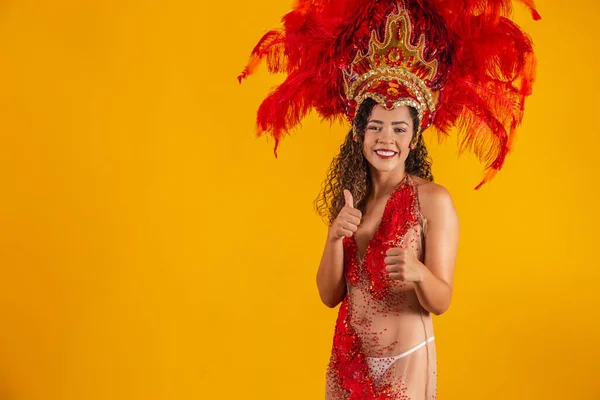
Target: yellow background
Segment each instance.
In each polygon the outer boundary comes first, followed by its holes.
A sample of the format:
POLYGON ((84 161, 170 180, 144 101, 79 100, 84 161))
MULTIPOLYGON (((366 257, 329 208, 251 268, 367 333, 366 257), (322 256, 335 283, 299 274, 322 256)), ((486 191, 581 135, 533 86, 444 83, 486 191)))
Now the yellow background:
MULTIPOLYGON (((325 369, 329 356, 336 312, 321 305, 314 280, 327 229, 311 208, 331 158, 335 155, 347 128, 323 124, 313 115, 282 144, 276 161, 269 140, 254 138, 254 112, 270 87, 283 79, 261 71, 240 86, 236 79, 257 39, 289 10, 292 2, 275 0, 214 2, 182 1, 5 1, 0 8, 0 266, 0 400, 182 399, 323 399, 325 369)), ((600 356, 598 230, 598 101, 598 2, 576 0, 569 2, 537 1, 542 21, 531 22, 523 6, 516 5, 517 19, 535 39, 539 65, 538 79, 513 151, 497 178, 477 192, 473 191, 483 172, 472 156, 457 158, 454 137, 441 144, 427 135, 436 181, 451 190, 462 224, 453 303, 448 313, 435 318, 440 400, 519 399, 600 399, 599 360, 600 356)))

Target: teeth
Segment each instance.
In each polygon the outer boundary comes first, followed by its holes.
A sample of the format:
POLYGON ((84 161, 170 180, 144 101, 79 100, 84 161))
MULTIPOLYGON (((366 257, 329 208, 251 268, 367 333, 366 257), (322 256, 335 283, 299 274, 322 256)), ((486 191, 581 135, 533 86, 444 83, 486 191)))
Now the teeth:
POLYGON ((375 152, 378 154, 384 156, 392 156, 396 153, 392 151, 379 151, 379 150, 375 152))

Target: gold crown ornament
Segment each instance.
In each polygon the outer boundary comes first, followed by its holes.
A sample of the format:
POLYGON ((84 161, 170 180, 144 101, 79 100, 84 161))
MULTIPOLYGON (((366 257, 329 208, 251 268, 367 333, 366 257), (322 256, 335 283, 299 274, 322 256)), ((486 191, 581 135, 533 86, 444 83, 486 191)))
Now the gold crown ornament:
POLYGON ((412 25, 407 11, 403 8, 399 8, 398 12, 389 14, 385 26, 384 36, 381 41, 375 30, 371 32, 367 54, 359 51, 349 67, 343 70, 344 90, 347 103, 346 115, 351 122, 354 118, 357 110, 366 98, 370 98, 389 110, 402 106, 409 106, 416 109, 421 123, 418 133, 429 126, 436 108, 439 92, 431 89, 430 85, 438 71, 438 63, 435 59, 428 61, 424 58, 425 39, 424 34, 420 36, 415 47, 410 42, 412 31, 412 25))

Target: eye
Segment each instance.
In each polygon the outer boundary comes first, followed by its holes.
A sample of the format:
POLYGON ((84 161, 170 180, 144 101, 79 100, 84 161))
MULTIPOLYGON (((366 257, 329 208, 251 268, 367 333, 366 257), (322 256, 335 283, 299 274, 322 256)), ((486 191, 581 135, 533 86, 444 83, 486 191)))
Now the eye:
POLYGON ((367 129, 369 130, 380 131, 381 129, 381 127, 377 126, 375 126, 371 125, 373 126, 368 126, 367 129))
POLYGON ((408 131, 404 128, 396 128, 393 130, 397 133, 404 133, 408 131))

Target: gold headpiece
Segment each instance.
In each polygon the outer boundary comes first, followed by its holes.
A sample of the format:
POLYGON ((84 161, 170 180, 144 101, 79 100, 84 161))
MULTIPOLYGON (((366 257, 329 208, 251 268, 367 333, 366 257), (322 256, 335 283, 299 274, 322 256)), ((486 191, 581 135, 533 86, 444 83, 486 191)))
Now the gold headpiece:
POLYGON ((436 76, 438 63, 435 59, 428 62, 424 59, 425 37, 421 35, 415 47, 409 42, 413 31, 408 13, 404 8, 400 8, 398 12, 389 14, 385 27, 385 34, 383 40, 379 40, 377 33, 373 31, 370 38, 368 52, 364 55, 359 51, 349 68, 343 71, 344 91, 348 106, 347 115, 351 120, 363 101, 368 97, 390 110, 399 106, 411 106, 417 110, 421 124, 420 131, 429 125, 437 104, 438 92, 432 90, 429 86, 432 79, 436 76))

